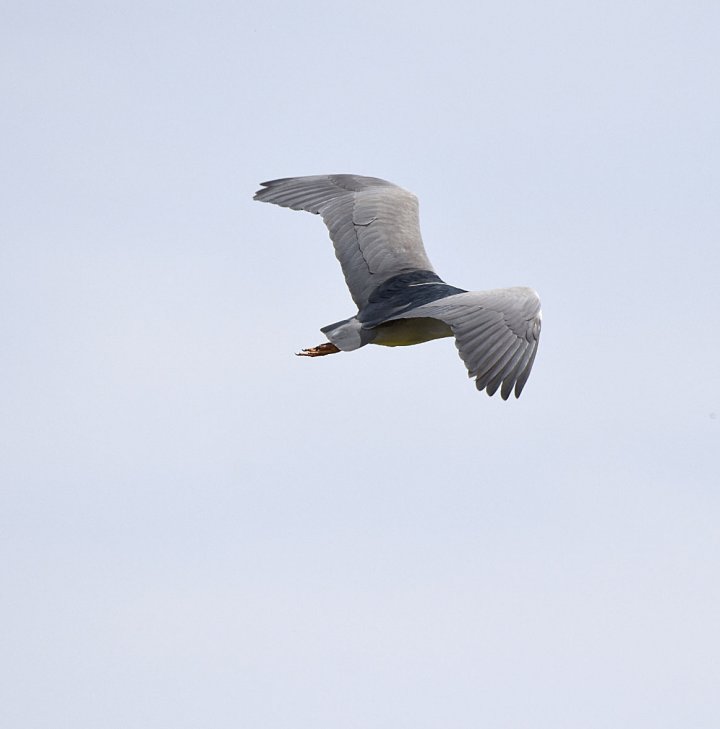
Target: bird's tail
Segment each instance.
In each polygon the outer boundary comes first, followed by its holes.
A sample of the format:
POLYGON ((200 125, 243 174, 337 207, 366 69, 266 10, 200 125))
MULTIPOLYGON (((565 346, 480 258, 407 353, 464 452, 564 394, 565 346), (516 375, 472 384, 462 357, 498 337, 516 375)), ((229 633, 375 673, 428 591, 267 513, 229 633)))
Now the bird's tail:
POLYGON ((374 336, 372 330, 365 329, 355 316, 352 318, 340 321, 321 328, 321 330, 326 337, 342 351, 351 351, 359 348, 370 342, 374 336))

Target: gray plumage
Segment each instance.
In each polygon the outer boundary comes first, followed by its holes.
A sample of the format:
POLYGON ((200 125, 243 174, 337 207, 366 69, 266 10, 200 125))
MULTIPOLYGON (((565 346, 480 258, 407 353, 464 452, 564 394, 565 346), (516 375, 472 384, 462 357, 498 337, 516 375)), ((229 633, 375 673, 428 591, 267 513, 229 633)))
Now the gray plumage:
POLYGON ((424 249, 419 226, 418 201, 412 193, 382 179, 352 175, 326 175, 279 179, 262 183, 263 188, 254 195, 257 200, 321 215, 328 229, 349 290, 358 308, 358 315, 322 328, 328 339, 338 350, 349 351, 369 343, 391 346, 414 344, 446 336, 454 336, 460 355, 477 387, 492 396, 498 389, 505 400, 513 390, 518 398, 530 373, 537 349, 541 326, 540 300, 532 289, 520 287, 479 292, 469 292, 446 284, 435 273, 424 249))

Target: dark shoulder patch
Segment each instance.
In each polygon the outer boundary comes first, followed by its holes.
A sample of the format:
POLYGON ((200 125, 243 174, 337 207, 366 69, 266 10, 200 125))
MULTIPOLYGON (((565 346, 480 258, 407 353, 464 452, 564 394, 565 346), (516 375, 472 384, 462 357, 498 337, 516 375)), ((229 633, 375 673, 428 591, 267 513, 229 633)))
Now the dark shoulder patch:
POLYGON ((448 285, 434 272, 423 270, 415 270, 392 277, 381 284, 370 294, 367 305, 359 312, 358 318, 365 327, 373 327, 407 310, 456 294, 465 292, 465 290, 448 285))

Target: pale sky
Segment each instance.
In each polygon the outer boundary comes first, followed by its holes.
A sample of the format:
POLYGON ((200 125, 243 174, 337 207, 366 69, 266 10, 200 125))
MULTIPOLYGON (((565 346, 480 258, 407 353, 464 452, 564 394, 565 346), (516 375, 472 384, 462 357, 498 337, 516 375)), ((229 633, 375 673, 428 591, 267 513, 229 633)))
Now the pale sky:
POLYGON ((720 305, 720 4, 708 1, 490 2, 7 2, 0 12, 0 480, 1 726, 17 729, 479 729, 716 729, 720 724, 720 305), (367 174, 391 180, 418 194, 427 253, 444 280, 466 289, 532 285, 543 301, 543 331, 534 371, 519 401, 477 393, 449 339, 407 348, 370 347, 312 361, 293 354, 324 340, 319 328, 355 313, 321 219, 251 201, 260 180, 325 172, 367 174))

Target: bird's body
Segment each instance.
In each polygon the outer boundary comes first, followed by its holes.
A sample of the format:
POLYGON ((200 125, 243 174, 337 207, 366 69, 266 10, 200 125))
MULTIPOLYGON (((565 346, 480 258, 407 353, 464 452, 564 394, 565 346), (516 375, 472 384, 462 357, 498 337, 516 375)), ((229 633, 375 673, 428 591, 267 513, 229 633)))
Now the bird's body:
POLYGON ((520 287, 480 292, 471 292, 447 284, 435 273, 425 252, 420 233, 417 198, 402 188, 380 179, 353 175, 329 175, 279 179, 264 183, 254 199, 321 215, 327 225, 350 292, 359 310, 355 316, 321 328, 330 342, 300 352, 307 356, 319 356, 341 351, 351 351, 370 343, 388 346, 407 346, 454 335, 461 356, 478 388, 492 395, 500 388, 503 399, 507 399, 513 389, 518 398, 532 367, 540 334, 541 320, 539 297, 532 289, 520 287))
POLYGON ((375 327, 376 335, 371 343, 386 346, 409 346, 437 339, 454 336, 451 327, 440 320, 427 317, 408 319, 398 319, 379 324, 375 327))

